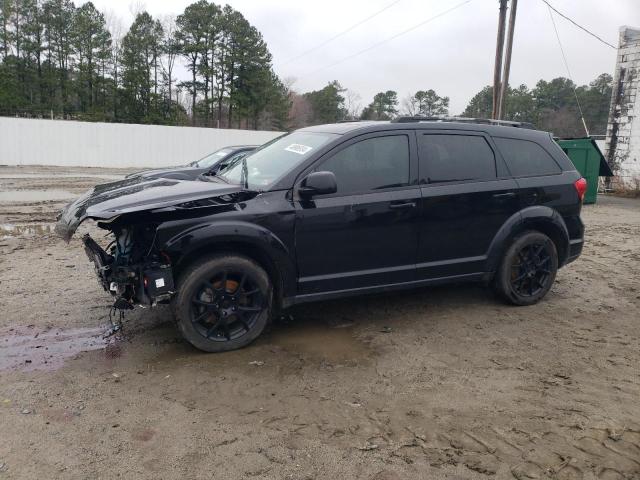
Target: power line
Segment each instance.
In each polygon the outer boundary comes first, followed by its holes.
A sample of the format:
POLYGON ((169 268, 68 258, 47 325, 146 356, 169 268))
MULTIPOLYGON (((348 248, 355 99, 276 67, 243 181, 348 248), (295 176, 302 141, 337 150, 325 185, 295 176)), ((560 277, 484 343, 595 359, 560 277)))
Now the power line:
POLYGON ((567 59, 562 45, 553 15, 551 6, 548 5, 549 9, 549 13, 553 26, 558 43, 567 72, 570 79, 572 83, 573 89, 574 94, 581 118, 587 137, 590 137, 589 133, 584 117, 580 102, 578 98, 576 86, 573 80, 567 59))
POLYGON ((374 13, 362 20, 351 26, 345 30, 333 36, 321 43, 299 54, 280 64, 279 66, 284 66, 304 56, 325 46, 336 39, 346 34, 377 16, 395 5, 402 0, 396 0, 378 11, 374 13))
POLYGON ((304 78, 323 70, 335 66, 369 51, 381 45, 393 40, 422 26, 455 10, 469 3, 474 0, 466 0, 458 4, 409 28, 376 43, 364 49, 347 56, 337 61, 319 68, 308 73, 298 78, 304 78))
POLYGON ((543 2, 551 9, 559 15, 567 20, 579 28, 606 45, 612 48, 617 50, 617 47, 606 41, 596 34, 592 32, 586 28, 580 25, 570 18, 559 11, 554 7, 546 0, 540 0, 543 2))

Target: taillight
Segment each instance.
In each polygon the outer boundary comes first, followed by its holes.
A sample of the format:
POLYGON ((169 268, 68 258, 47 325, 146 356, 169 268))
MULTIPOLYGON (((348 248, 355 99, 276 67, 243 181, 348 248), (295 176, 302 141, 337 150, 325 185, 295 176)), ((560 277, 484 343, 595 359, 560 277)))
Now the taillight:
POLYGON ((581 202, 584 200, 584 197, 587 190, 587 182, 585 178, 581 178, 574 182, 574 183, 578 196, 581 202))

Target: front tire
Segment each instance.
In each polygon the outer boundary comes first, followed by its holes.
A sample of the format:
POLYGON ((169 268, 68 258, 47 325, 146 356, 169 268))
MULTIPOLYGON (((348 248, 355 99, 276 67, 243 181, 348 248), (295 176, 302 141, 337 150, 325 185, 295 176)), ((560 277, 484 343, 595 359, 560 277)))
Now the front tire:
POLYGON ((508 302, 517 305, 531 305, 537 303, 547 294, 554 282, 558 267, 558 257, 555 245, 551 239, 543 233, 535 231, 528 231, 516 237, 505 253, 503 259, 494 279, 494 286, 497 293, 508 302))
POLYGON ((222 352, 241 348, 252 342, 262 333, 269 321, 272 301, 272 288, 268 275, 255 261, 243 256, 229 254, 210 257, 189 267, 180 277, 178 284, 178 292, 173 301, 174 312, 179 330, 187 341, 197 348, 207 352, 222 352))

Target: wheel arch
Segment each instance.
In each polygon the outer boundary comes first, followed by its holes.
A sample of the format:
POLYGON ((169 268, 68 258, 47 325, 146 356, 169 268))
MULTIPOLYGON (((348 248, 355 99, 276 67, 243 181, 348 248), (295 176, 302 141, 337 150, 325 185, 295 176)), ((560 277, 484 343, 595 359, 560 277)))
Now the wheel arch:
POLYGON ((274 307, 279 308, 284 297, 292 295, 296 284, 296 270, 289 250, 280 239, 268 230, 253 224, 233 223, 213 224, 185 231, 167 241, 162 248, 171 258, 176 279, 185 268, 202 258, 218 253, 229 253, 243 255, 253 260, 265 270, 272 282, 274 289, 274 307))
POLYGON ((567 227, 561 215, 554 209, 544 206, 533 206, 519 211, 506 221, 495 236, 490 246, 487 261, 487 272, 496 272, 505 250, 517 235, 529 230, 534 230, 545 234, 552 240, 557 250, 559 267, 563 266, 568 258, 569 250, 569 236, 567 227))

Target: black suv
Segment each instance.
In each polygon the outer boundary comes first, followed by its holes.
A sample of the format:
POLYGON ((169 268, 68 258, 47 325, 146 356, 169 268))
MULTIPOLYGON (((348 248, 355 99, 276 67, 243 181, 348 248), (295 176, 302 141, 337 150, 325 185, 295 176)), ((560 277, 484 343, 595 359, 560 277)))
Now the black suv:
POLYGON ((133 178, 97 186, 63 210, 56 230, 68 240, 81 222, 90 217, 115 236, 106 251, 87 235, 82 238, 103 287, 116 297, 115 308, 171 301, 178 325, 185 338, 199 349, 218 352, 246 346, 262 332, 273 313, 297 303, 463 280, 487 282, 510 303, 526 306, 537 302, 550 290, 558 268, 576 259, 582 250, 584 228, 579 216, 586 183, 550 135, 513 122, 439 121, 403 118, 393 122, 354 122, 308 127, 275 139, 217 175, 191 180, 133 178))

